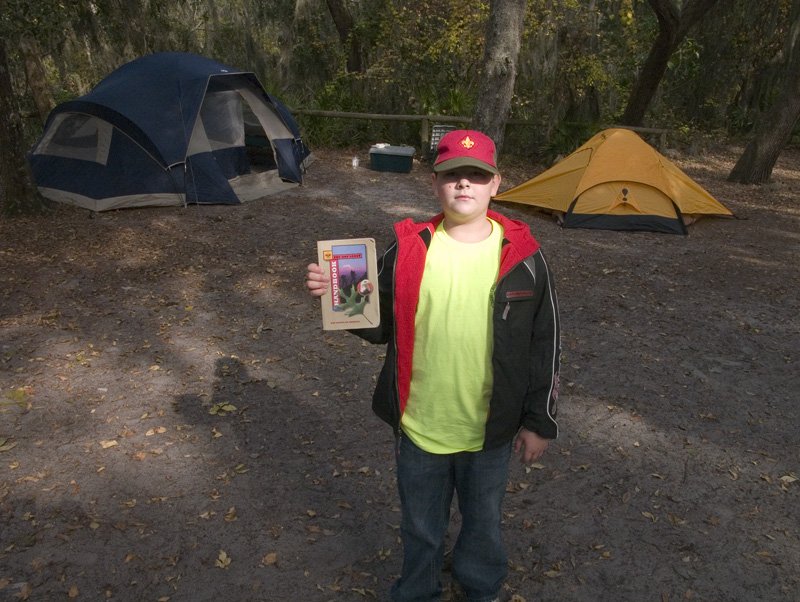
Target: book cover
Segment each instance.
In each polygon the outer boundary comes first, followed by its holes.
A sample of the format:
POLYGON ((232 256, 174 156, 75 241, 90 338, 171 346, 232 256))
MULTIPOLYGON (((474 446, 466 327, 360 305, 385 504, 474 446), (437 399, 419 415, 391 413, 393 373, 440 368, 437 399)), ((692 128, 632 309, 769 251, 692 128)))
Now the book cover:
POLYGON ((377 269, 377 261, 374 239, 367 238, 319 241, 317 242, 318 254, 318 263, 330 278, 330 285, 327 292, 321 297, 323 330, 334 330, 375 327, 379 325, 380 321, 377 269))

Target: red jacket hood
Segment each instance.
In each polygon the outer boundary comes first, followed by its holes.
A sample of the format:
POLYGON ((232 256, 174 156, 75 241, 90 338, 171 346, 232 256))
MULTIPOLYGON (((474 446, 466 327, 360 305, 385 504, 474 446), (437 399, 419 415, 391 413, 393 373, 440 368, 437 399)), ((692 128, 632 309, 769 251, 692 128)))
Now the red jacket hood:
MULTIPOLYGON (((502 225, 504 232, 504 238, 509 244, 504 244, 501 256, 501 261, 499 277, 501 277, 520 261, 536 252, 540 246, 530 233, 529 226, 522 222, 508 218, 490 209, 486 216, 502 225)), ((415 222, 410 218, 398 223, 394 227, 398 242, 411 236, 415 236, 427 228, 432 235, 438 225, 444 218, 444 214, 440 213, 432 218, 427 222, 415 222)))

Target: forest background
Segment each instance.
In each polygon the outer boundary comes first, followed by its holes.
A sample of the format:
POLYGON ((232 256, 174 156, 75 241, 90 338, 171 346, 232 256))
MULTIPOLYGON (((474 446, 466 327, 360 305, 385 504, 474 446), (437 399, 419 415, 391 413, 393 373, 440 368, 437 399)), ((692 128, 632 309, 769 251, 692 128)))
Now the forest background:
MULTIPOLYGON (((760 126, 777 150, 741 180, 756 183, 767 180, 779 152, 792 140, 797 120, 798 54, 795 49, 800 21, 800 0, 778 0, 754 3, 743 0, 479 0, 179 0, 167 3, 150 0, 3 0, 0 32, 5 50, 1 61, 11 83, 11 107, 20 110, 23 154, 41 132, 44 119, 55 104, 86 93, 116 67, 150 52, 175 50, 199 53, 241 70, 254 71, 267 89, 291 108, 395 114, 479 115, 480 85, 489 58, 486 47, 491 12, 522 11, 522 22, 511 24, 519 38, 519 56, 507 58, 513 92, 502 119, 527 120, 539 125, 507 128, 504 151, 549 162, 568 153, 601 128, 616 123, 668 128, 672 144, 696 154, 712 139, 753 140, 760 126), (779 124, 773 115, 770 130, 770 113, 784 111, 779 124)), ((419 138, 418 124, 299 116, 309 145, 353 147, 378 140, 414 144, 419 138)))

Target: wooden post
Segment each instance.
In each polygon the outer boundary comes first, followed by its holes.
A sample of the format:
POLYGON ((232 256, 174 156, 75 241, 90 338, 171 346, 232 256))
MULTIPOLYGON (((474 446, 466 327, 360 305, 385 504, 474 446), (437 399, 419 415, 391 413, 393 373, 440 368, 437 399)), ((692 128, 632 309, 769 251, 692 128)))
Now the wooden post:
POLYGON ((420 150, 421 154, 425 155, 427 154, 430 140, 429 133, 429 121, 427 116, 423 116, 421 120, 420 131, 421 148, 420 150))

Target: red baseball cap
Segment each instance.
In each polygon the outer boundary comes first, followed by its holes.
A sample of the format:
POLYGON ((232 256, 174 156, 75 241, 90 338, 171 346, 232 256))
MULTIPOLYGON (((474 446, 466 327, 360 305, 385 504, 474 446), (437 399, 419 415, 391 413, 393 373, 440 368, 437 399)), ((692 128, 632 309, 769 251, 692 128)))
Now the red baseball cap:
POLYGON ((464 166, 472 166, 499 175, 499 171, 496 165, 496 150, 495 145, 491 138, 478 131, 472 130, 455 130, 446 134, 437 145, 437 154, 433 168, 434 173, 464 166))

